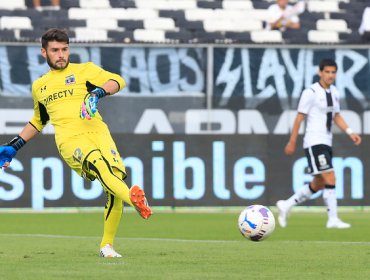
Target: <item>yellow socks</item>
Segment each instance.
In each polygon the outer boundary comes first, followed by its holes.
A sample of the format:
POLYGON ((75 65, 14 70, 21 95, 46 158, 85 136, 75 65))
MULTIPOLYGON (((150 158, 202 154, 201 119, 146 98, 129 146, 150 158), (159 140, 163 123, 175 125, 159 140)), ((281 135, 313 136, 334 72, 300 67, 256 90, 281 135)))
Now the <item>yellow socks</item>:
POLYGON ((102 240, 100 246, 101 247, 106 246, 104 245, 109 244, 113 245, 113 241, 117 231, 120 221, 122 215, 123 205, 122 201, 111 194, 107 193, 107 203, 104 212, 104 231, 102 240))

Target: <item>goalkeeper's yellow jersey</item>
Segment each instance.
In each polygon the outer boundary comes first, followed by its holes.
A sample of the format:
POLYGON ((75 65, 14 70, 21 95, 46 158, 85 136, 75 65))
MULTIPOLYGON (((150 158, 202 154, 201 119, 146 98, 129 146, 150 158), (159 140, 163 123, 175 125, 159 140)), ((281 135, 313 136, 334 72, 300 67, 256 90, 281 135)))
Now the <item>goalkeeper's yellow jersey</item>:
POLYGON ((30 122, 37 130, 41 131, 49 121, 55 127, 55 137, 57 144, 62 142, 75 135, 93 132, 107 132, 108 128, 102 119, 101 115, 97 112, 91 120, 81 119, 80 114, 81 105, 87 92, 86 80, 97 86, 101 86, 109 80, 114 80, 119 84, 120 90, 125 86, 125 81, 118 75, 107 71, 99 67, 91 62, 78 64, 70 63, 64 70, 52 70, 33 82, 32 88, 32 92, 34 104, 34 115, 30 122))

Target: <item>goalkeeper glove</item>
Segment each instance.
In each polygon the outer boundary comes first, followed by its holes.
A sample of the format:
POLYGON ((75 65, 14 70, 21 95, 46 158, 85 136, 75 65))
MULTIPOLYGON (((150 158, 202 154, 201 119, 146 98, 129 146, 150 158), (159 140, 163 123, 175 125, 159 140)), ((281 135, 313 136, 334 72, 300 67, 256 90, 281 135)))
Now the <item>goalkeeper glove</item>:
POLYGON ((10 163, 15 155, 16 155, 17 151, 26 144, 26 142, 21 136, 17 136, 10 141, 10 142, 0 146, 0 168, 5 167, 7 167, 6 163, 10 163))
POLYGON ((85 119, 91 120, 91 118, 95 116, 95 114, 98 110, 97 108, 98 100, 103 97, 107 95, 107 93, 103 88, 95 86, 88 81, 86 81, 86 86, 88 91, 81 106, 80 114, 80 118, 83 119, 87 118, 85 119))

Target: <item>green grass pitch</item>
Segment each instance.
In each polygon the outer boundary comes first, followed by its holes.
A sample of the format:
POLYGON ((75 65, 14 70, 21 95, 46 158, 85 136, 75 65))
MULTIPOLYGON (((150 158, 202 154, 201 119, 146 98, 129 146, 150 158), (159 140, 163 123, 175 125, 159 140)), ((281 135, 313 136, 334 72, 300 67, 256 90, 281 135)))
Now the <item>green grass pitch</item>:
POLYGON ((325 228, 326 215, 324 211, 294 212, 289 219, 288 228, 282 229, 277 226, 271 237, 261 242, 252 242, 243 238, 238 231, 237 224, 238 211, 219 211, 212 213, 198 212, 158 212, 148 221, 143 220, 131 210, 124 214, 115 243, 115 249, 124 256, 120 259, 104 259, 98 256, 98 250, 102 229, 102 213, 18 213, 0 212, 0 279, 8 280, 19 279, 25 280, 84 279, 192 279, 300 279, 370 279, 370 220, 368 211, 355 210, 339 213, 342 219, 353 224, 352 228, 343 230, 325 228))

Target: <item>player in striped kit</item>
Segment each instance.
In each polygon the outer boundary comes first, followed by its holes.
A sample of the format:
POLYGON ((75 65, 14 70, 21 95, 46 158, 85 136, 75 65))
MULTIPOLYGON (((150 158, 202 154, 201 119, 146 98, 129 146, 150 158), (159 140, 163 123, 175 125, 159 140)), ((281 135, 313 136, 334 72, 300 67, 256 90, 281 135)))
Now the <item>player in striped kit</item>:
POLYGON ((337 89, 333 84, 336 78, 337 66, 336 61, 329 59, 324 59, 320 62, 319 69, 320 80, 303 91, 298 105, 297 114, 292 130, 290 138, 284 150, 287 155, 292 155, 296 149, 296 142, 301 124, 307 117, 303 147, 308 161, 309 171, 313 176, 313 180, 296 191, 296 193, 286 200, 279 200, 276 205, 279 212, 278 220, 281 227, 286 227, 287 223, 287 216, 292 207, 307 200, 315 193, 320 190, 323 190, 323 198, 328 210, 328 220, 326 226, 328 228, 349 228, 351 225, 340 220, 337 214, 337 201, 335 189, 336 180, 332 162, 332 124, 335 123, 341 130, 346 132, 355 145, 361 144, 361 137, 350 128, 340 114, 339 93, 337 89))

